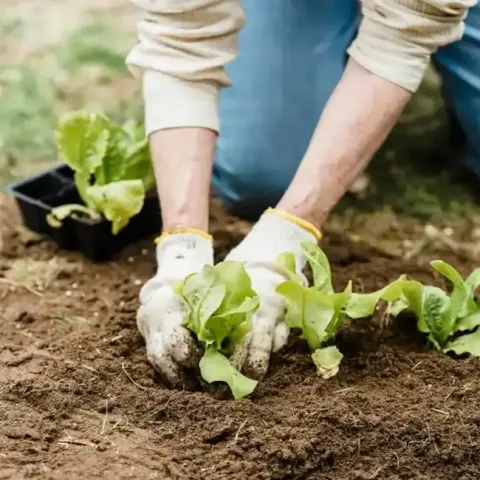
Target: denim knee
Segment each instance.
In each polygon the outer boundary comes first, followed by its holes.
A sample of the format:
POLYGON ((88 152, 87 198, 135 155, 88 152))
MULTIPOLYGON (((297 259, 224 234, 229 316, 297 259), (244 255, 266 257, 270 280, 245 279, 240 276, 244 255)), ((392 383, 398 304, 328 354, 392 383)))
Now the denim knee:
POLYGON ((466 165, 480 176, 480 3, 471 8, 465 22, 466 26, 464 35, 462 39, 439 50, 435 57, 435 63, 442 79, 442 90, 450 110, 454 115, 463 132, 466 142, 466 165))
POLYGON ((306 149, 321 112, 342 74, 346 60, 346 50, 352 41, 357 27, 359 11, 357 0, 278 0, 271 2, 256 0, 243 0, 248 23, 239 36, 239 58, 227 68, 233 86, 223 91, 220 100, 221 129, 217 147, 213 179, 213 185, 219 196, 233 211, 254 218, 266 208, 277 203, 290 183, 306 149))
POLYGON ((217 161, 214 167, 213 176, 213 186, 218 196, 227 208, 240 216, 253 219, 258 217, 266 208, 276 206, 294 176, 300 156, 285 155, 281 148, 270 148, 275 144, 271 141, 267 142, 271 147, 267 149, 262 148, 257 144, 244 141, 240 145, 230 142, 225 145, 219 142, 216 155, 221 157, 220 167, 217 161))

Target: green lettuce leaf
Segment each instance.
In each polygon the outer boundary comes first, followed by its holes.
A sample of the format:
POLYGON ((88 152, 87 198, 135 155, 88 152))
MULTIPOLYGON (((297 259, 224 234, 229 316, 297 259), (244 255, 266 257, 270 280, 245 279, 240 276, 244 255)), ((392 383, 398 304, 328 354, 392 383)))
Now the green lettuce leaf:
POLYGON ((480 326, 480 309, 475 312, 470 314, 465 317, 458 320, 456 328, 456 331, 472 331, 476 328, 480 326))
POLYGON ((338 373, 340 364, 343 358, 342 354, 337 347, 333 346, 322 348, 315 350, 311 356, 313 361, 317 368, 318 375, 325 379, 328 379, 334 376, 338 373))
POLYGON ((85 176, 89 176, 94 173, 97 168, 101 166, 107 151, 110 134, 109 130, 110 122, 107 118, 102 115, 83 112, 76 112, 76 113, 63 116, 58 124, 56 134, 58 151, 62 160, 66 163, 76 172, 80 172, 85 176))
POLYGON ((154 178, 150 155, 148 140, 145 135, 140 136, 141 129, 133 126, 128 126, 129 131, 120 127, 112 122, 110 122, 109 129, 109 140, 107 150, 102 163, 95 171, 95 177, 96 183, 102 185, 123 180, 141 180, 146 190, 150 188, 154 185, 154 178))
POLYGON ((186 326, 191 330, 199 337, 205 337, 204 330, 206 321, 217 311, 224 299, 226 292, 225 286, 220 284, 216 273, 214 267, 205 264, 200 273, 187 276, 183 284, 180 288, 181 296, 190 308, 189 314, 187 318, 186 326))
POLYGON ((282 283, 277 287, 276 292, 283 296, 288 302, 288 309, 285 318, 285 323, 291 328, 297 328, 301 330, 301 338, 305 339, 312 350, 318 349, 328 336, 327 329, 330 323, 334 319, 335 313, 335 309, 332 296, 330 298, 313 288, 307 288, 291 280, 282 283))
POLYGON ((396 317, 402 312, 409 309, 409 305, 407 301, 405 300, 403 296, 402 297, 396 301, 389 303, 387 310, 387 314, 396 317))
POLYGON ((229 355, 237 342, 241 340, 250 329, 250 322, 251 318, 259 306, 258 298, 251 286, 250 278, 246 272, 242 262, 222 262, 214 267, 206 265, 199 273, 189 275, 181 282, 177 282, 174 286, 174 290, 183 300, 189 311, 185 325, 188 329, 192 331, 205 349, 205 353, 200 363, 201 376, 208 382, 219 381, 225 381, 230 387, 235 398, 240 398, 249 394, 255 387, 257 382, 246 377, 236 370, 225 355, 229 355))
MULTIPOLYGON (((455 318, 451 314, 451 305, 449 296, 440 288, 432 286, 425 286, 415 281, 407 281, 404 286, 402 298, 399 300, 402 304, 414 313, 417 318, 417 327, 419 331, 428 335, 430 342, 438 349, 442 349, 445 345, 448 339, 455 331, 455 318)), ((401 309, 396 308, 397 314, 400 313, 401 309)))
MULTIPOLYGON (((249 324, 247 321, 258 306, 258 299, 254 298, 246 298, 243 303, 239 306, 230 310, 222 311, 220 310, 216 313, 208 318, 205 323, 198 336, 199 340, 215 345, 217 349, 222 350, 223 348, 232 349, 234 345, 230 343, 227 347, 224 342, 231 336, 232 332, 245 323, 249 324)), ((235 341, 239 340, 236 334, 235 341)))
POLYGON ((210 317, 205 323, 204 328, 199 335, 199 339, 208 342, 213 342, 216 348, 220 350, 224 348, 229 351, 232 350, 236 342, 240 340, 250 329, 250 325, 249 321, 254 312, 257 310, 259 305, 258 298, 254 297, 250 298, 245 298, 242 304, 229 310, 221 311, 210 317), (225 343, 227 339, 231 339, 226 346, 225 343))
POLYGON ((450 314, 453 319, 456 319, 457 317, 467 315, 471 309, 475 309, 475 305, 472 298, 468 303, 469 292, 460 274, 451 266, 445 262, 439 260, 431 262, 431 266, 449 280, 453 285, 453 290, 450 296, 450 314))
POLYGON ((298 283, 303 285, 305 282, 305 278, 297 273, 295 256, 292 252, 288 252, 279 255, 275 262, 276 267, 285 275, 285 277, 298 283))
POLYGON ((246 333, 248 328, 240 326, 244 323, 248 324, 252 316, 258 308, 258 297, 252 289, 250 279, 241 262, 222 262, 214 267, 206 265, 199 273, 188 276, 181 287, 176 287, 176 290, 190 308, 186 326, 196 334, 198 339, 208 345, 215 344, 218 349, 222 349, 224 342, 229 342, 229 348, 233 348, 233 340, 238 341, 240 332, 246 333), (236 333, 233 339, 234 330, 236 333))
POLYGON ((286 252, 279 255, 276 260, 276 266, 284 271, 288 272, 289 276, 296 274, 296 263, 294 254, 290 252, 286 252))
POLYGON ((75 213, 80 213, 89 217, 94 220, 98 220, 102 217, 94 210, 83 205, 75 204, 67 204, 52 209, 52 210, 47 216, 47 222, 51 227, 56 228, 60 228, 62 225, 64 220, 68 217, 75 213))
POLYGON ((476 290, 480 285, 480 268, 477 268, 469 275, 465 281, 465 285, 467 288, 470 297, 473 298, 476 290))
POLYGON ((334 315, 332 319, 327 327, 326 332, 326 339, 331 338, 335 335, 337 331, 342 325, 345 319, 345 308, 349 301, 351 297, 352 293, 352 283, 350 280, 343 292, 335 293, 328 296, 331 297, 332 304, 334 308, 334 315))
POLYGON ((216 265, 214 269, 222 285, 224 285, 226 289, 226 294, 220 308, 221 313, 225 314, 227 311, 235 309, 244 303, 245 299, 256 297, 256 294, 252 288, 250 278, 246 271, 243 262, 225 261, 216 265))
POLYGON ((468 334, 463 335, 452 341, 448 343, 444 350, 445 352, 452 351, 459 355, 464 354, 468 354, 476 357, 480 356, 480 329, 477 329, 475 332, 468 334))
POLYGON ((316 243, 312 242, 302 242, 302 248, 307 258, 313 272, 314 288, 325 293, 333 293, 333 288, 331 278, 331 268, 327 257, 324 252, 320 249, 316 243))
POLYGON ((401 297, 407 281, 405 276, 401 276, 395 281, 383 288, 375 292, 364 294, 353 293, 350 298, 346 306, 345 311, 348 316, 352 318, 365 318, 370 316, 374 313, 377 302, 381 299, 387 302, 393 302, 399 300, 401 297))
POLYGON ((244 398, 253 392, 258 382, 245 376, 235 369, 228 359, 214 348, 209 348, 205 353, 200 361, 200 370, 202 378, 209 383, 216 382, 223 382, 227 383, 235 399, 244 398))
POLYGON ((90 186, 90 180, 91 174, 86 174, 80 171, 74 173, 74 178, 78 193, 83 201, 90 209, 94 210, 95 206, 91 199, 88 195, 87 191, 90 186))
POLYGON ((116 234, 129 223, 129 220, 140 212, 143 206, 145 194, 144 186, 141 180, 124 180, 105 185, 95 185, 87 188, 87 195, 97 211, 102 212, 106 219, 112 222, 112 233, 116 234))
POLYGON ((422 301, 422 317, 423 323, 427 328, 429 335, 429 339, 439 348, 443 348, 448 338, 453 332, 454 319, 450 316, 450 300, 447 294, 437 287, 424 287, 422 301))

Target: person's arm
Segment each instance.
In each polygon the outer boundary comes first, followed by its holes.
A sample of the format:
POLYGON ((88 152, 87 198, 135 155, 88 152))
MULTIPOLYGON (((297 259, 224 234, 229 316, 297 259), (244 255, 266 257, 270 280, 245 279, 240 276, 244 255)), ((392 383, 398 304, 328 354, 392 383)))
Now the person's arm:
POLYGON ((321 227, 331 210, 371 159, 395 124, 412 94, 418 87, 423 77, 432 53, 442 46, 460 38, 463 32, 463 20, 469 7, 475 4, 477 0, 387 0, 380 2, 372 0, 363 0, 363 17, 357 38, 349 49, 351 58, 341 79, 322 114, 310 144, 293 181, 279 204, 279 208, 321 227))
POLYGON ((214 152, 217 136, 215 131, 204 128, 187 127, 156 131, 150 137, 150 141, 152 157, 161 206, 163 231, 172 231, 176 229, 196 229, 208 233, 209 213, 209 195, 214 152))
POLYGON ((145 121, 147 133, 150 137, 152 156, 160 198, 164 230, 183 228, 194 228, 208 231, 208 206, 210 181, 216 136, 219 129, 218 108, 219 90, 230 84, 223 67, 236 57, 236 37, 245 20, 240 0, 191 0, 184 2, 177 0, 132 0, 141 11, 142 17, 138 25, 139 42, 127 58, 127 63, 134 75, 142 78, 145 106, 145 121))
POLYGON ((340 81, 325 107, 309 146, 292 182, 277 207, 309 222, 320 228, 330 212, 360 173, 366 166, 394 125, 411 96, 411 92, 371 73, 351 59, 340 81))

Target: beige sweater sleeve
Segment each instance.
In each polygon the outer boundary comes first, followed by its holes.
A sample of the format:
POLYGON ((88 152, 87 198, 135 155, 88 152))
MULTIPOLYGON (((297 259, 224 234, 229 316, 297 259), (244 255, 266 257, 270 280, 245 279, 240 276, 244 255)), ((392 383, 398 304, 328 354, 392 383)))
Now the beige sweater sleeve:
POLYGON ((142 78, 145 103, 145 123, 148 134, 161 129, 190 126, 208 128, 218 131, 219 127, 218 112, 218 98, 220 88, 229 85, 229 80, 224 71, 224 66, 236 57, 236 35, 244 24, 245 18, 240 0, 131 0, 140 10, 141 18, 138 24, 139 42, 127 57, 127 64, 134 75, 142 78))
MULTIPOLYGON (((240 0, 132 0, 140 10, 142 17, 138 26, 139 42, 127 58, 127 63, 134 75, 143 78, 146 129, 148 133, 161 129, 185 126, 204 127, 219 131, 218 98, 220 88, 229 85, 229 80, 224 71, 224 66, 236 57, 236 37, 245 20, 240 0)), ((356 39, 349 49, 349 54, 360 64, 373 73, 414 92, 419 86, 432 53, 442 46, 460 38, 463 33, 463 21, 469 7, 476 4, 478 0, 362 0, 363 19, 356 39)))
POLYGON ((363 19, 356 39, 349 49, 350 56, 368 70, 413 92, 420 85, 431 56, 438 48, 462 38, 464 28, 464 19, 469 8, 477 3, 477 0, 362 0, 363 19))

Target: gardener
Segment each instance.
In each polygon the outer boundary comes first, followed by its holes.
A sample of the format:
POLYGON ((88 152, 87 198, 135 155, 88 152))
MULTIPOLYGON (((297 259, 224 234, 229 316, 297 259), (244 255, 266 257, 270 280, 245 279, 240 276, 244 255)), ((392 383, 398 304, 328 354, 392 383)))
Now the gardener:
POLYGON ((182 384, 184 366, 193 366, 198 360, 198 351, 188 332, 182 326, 185 312, 172 290, 172 282, 213 262, 212 239, 208 233, 209 188, 213 171, 213 184, 219 196, 232 211, 252 218, 267 209, 241 244, 226 259, 243 261, 260 299, 260 308, 253 319, 252 330, 234 352, 235 363, 248 375, 261 379, 267 370, 271 353, 285 344, 289 330, 283 322, 284 306, 274 289, 284 278, 273 263, 281 252, 294 252, 299 270, 306 264, 299 245, 304 240, 320 240, 320 229, 327 216, 382 143, 420 83, 432 55, 443 79, 443 91, 469 141, 469 161, 472 168, 480 159, 480 7, 475 0, 363 0, 361 14, 357 0, 159 0, 134 0, 144 15, 139 24, 140 41, 127 60, 133 72, 143 78, 147 126, 160 196, 164 229, 157 246, 158 274, 142 288, 138 324, 146 341, 149 360, 169 384, 182 384), (237 54, 237 34, 245 23, 242 2, 248 21, 238 38, 240 57, 225 69, 237 54), (233 86, 219 95, 221 88, 228 86, 230 77, 233 86))

